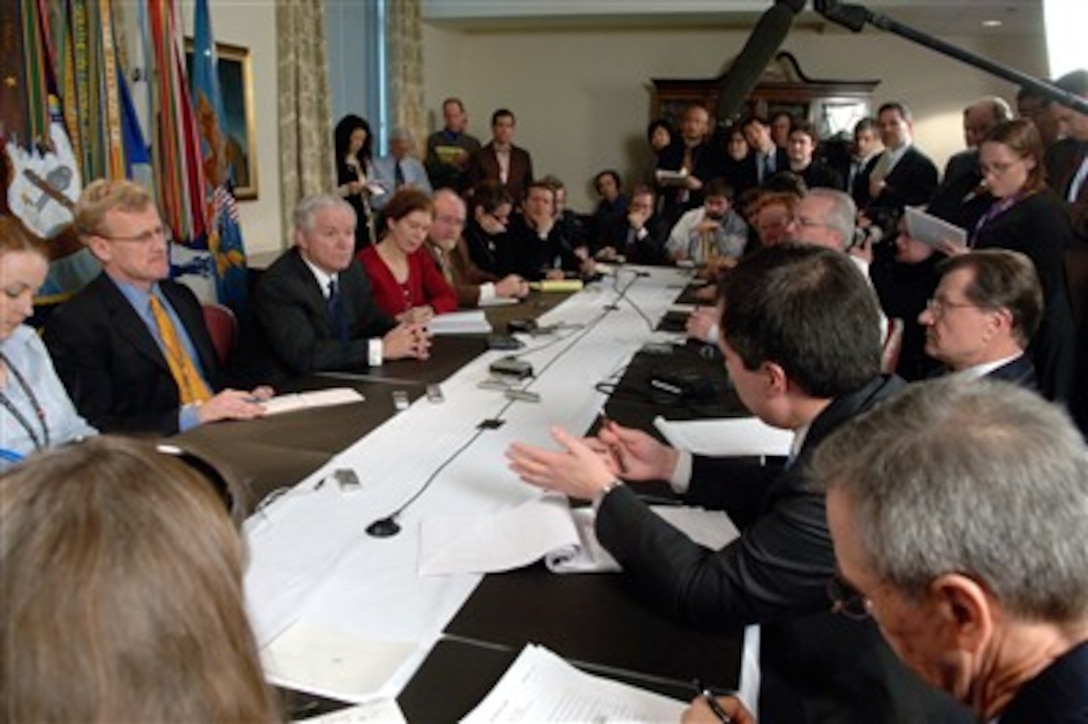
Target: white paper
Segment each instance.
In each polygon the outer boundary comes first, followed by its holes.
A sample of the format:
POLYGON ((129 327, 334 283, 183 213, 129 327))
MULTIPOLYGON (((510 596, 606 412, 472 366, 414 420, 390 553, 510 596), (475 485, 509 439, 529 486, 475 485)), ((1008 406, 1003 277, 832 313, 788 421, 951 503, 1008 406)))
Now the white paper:
POLYGON ((471 724, 481 724, 485 722, 677 722, 687 703, 580 671, 544 647, 528 645, 482 702, 461 721, 471 724))
POLYGON ((294 689, 345 701, 357 702, 368 699, 387 681, 415 650, 415 645, 401 642, 374 641, 340 630, 334 631, 303 622, 294 624, 261 651, 262 664, 268 681, 294 689))
POLYGON ((788 456, 794 435, 793 431, 771 427, 755 417, 725 418, 684 421, 670 421, 658 416, 653 421, 655 427, 673 447, 689 451, 695 454, 723 457, 732 456, 788 456))
POLYGON ((426 325, 429 332, 438 335, 476 333, 492 333, 492 326, 487 320, 485 314, 482 310, 477 309, 439 314, 431 318, 426 325))
POLYGON ((906 207, 904 216, 908 235, 929 245, 935 245, 943 241, 948 241, 961 248, 966 248, 967 239, 965 230, 944 220, 929 214, 917 207, 906 207))
POLYGON ((406 720, 395 699, 387 698, 382 698, 369 701, 365 703, 305 719, 300 721, 306 724, 359 724, 367 722, 378 722, 382 724, 406 724, 406 720))
POLYGON ((285 394, 276 396, 262 403, 266 415, 274 415, 308 409, 361 402, 365 399, 362 394, 352 388, 340 387, 302 393, 285 394))

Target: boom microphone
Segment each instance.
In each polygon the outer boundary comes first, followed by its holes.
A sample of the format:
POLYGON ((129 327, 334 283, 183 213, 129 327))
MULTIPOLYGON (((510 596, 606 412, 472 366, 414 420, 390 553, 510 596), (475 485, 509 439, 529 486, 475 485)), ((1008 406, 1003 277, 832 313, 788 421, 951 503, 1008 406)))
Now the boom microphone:
POLYGON ((748 40, 736 58, 732 66, 722 79, 717 108, 718 123, 728 122, 740 113, 748 96, 758 83, 760 77, 783 43, 790 30, 794 16, 804 7, 804 0, 779 0, 762 15, 748 40))

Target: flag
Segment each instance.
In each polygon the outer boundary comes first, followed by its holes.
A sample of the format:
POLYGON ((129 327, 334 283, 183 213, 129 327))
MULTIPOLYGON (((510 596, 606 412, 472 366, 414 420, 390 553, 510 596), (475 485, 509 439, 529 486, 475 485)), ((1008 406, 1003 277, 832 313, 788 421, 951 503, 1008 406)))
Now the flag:
POLYGON ((202 160, 207 194, 207 246, 214 259, 219 300, 240 314, 245 304, 248 279, 244 246, 233 195, 232 170, 227 155, 228 130, 226 126, 218 74, 218 63, 207 0, 197 0, 195 7, 193 57, 191 77, 192 105, 200 135, 202 160))

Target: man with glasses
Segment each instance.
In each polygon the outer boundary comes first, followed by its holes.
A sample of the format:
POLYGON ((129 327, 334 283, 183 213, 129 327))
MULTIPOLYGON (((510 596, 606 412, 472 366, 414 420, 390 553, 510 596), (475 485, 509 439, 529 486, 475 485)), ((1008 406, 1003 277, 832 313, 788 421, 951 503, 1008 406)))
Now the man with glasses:
POLYGON ((767 722, 952 722, 961 720, 951 703, 930 693, 895 661, 873 625, 832 615, 825 586, 836 570, 821 492, 812 488, 808 468, 814 451, 832 430, 903 389, 903 381, 879 375, 881 353, 875 296, 853 264, 842 253, 785 243, 756 253, 742 260, 721 282, 721 350, 737 395, 749 411, 767 424, 795 432, 790 461, 699 457, 661 444, 646 433, 609 423, 588 443, 556 428, 553 433, 559 452, 516 443, 508 452, 512 469, 528 483, 595 503, 597 538, 658 609, 689 624, 714 629, 759 625, 760 717, 767 722), (726 511, 742 534, 719 551, 701 546, 656 515, 636 492, 641 482, 666 479, 687 504, 726 511))
POLYGON ((59 376, 80 413, 101 432, 138 432, 168 435, 205 423, 226 419, 249 419, 263 415, 262 401, 273 393, 267 386, 248 391, 222 389, 224 377, 198 301, 188 287, 169 281, 170 264, 165 228, 151 197, 144 189, 128 181, 97 180, 84 189, 75 209, 75 225, 82 241, 102 264, 103 272, 50 317, 43 336, 59 376))
POLYGON ((973 378, 984 376, 1004 380, 1033 389, 1038 388, 1034 366, 1025 352, 1039 324, 1043 306, 1041 285, 1033 264, 1025 255, 1013 251, 992 249, 972 252, 945 260, 938 268, 941 278, 934 294, 919 317, 919 322, 926 330, 925 351, 949 370, 973 378))
POLYGON ((976 721, 1006 724, 1084 722, 1088 713, 1088 462, 1082 437, 1065 414, 1036 395, 1008 384, 969 382, 953 377, 916 385, 891 402, 841 428, 822 445, 813 458, 813 477, 826 491, 826 509, 840 577, 832 592, 836 609, 848 617, 873 619, 896 654, 926 682, 947 692, 972 710, 976 721))
POLYGON ((439 189, 434 198, 435 217, 428 231, 427 244, 444 276, 457 293, 459 307, 476 307, 498 298, 518 298, 527 296, 529 290, 528 283, 518 275, 512 274, 502 278, 481 269, 472 262, 466 242, 462 234, 466 221, 466 207, 464 201, 450 189, 439 189))

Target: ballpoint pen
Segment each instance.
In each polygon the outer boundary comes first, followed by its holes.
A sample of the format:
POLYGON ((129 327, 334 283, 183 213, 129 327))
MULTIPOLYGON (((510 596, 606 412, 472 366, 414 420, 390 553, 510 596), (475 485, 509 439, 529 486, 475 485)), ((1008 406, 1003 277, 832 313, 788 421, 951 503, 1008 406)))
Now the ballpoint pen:
POLYGON ((698 695, 702 697, 712 712, 721 723, 726 724, 732 721, 728 713, 721 707, 712 691, 708 688, 703 686, 700 680, 696 679, 693 682, 693 686, 698 695))

